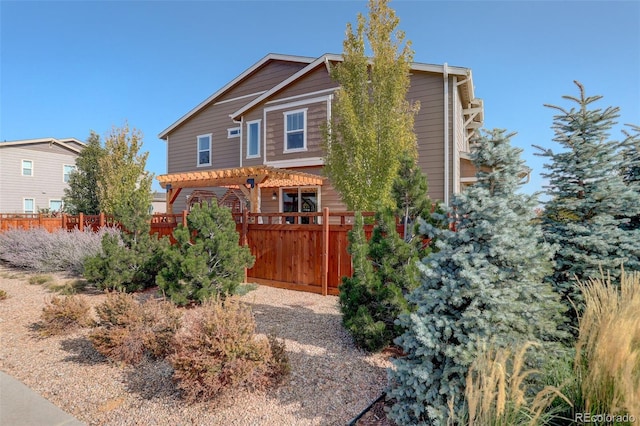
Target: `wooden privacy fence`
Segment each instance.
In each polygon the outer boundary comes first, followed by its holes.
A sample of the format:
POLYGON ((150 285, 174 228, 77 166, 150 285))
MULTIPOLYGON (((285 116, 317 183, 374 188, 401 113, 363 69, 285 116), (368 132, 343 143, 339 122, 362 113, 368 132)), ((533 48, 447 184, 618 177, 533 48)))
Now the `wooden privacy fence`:
MULTIPOLYGON (((354 212, 331 212, 325 207, 322 212, 306 213, 249 213, 246 209, 243 213, 233 214, 240 237, 240 244, 247 245, 255 258, 255 265, 247 271, 247 279, 257 283, 276 287, 324 294, 338 295, 342 276, 352 276, 351 256, 347 253, 348 239, 348 232, 353 228, 354 212)), ((10 215, 0 215, 0 231, 13 227, 27 229, 31 227, 43 226, 50 231, 60 228, 70 230, 77 228, 81 230, 89 229, 96 231, 102 226, 120 226, 109 217, 103 214, 94 216, 81 214, 77 216, 63 215, 51 218, 34 215, 16 215, 12 218, 4 218, 10 215)), ((173 231, 179 223, 187 224, 187 211, 180 214, 154 214, 151 221, 151 233, 160 236, 169 236, 174 243, 173 231)), ((367 238, 371 236, 373 225, 364 225, 367 238)), ((396 230, 402 235, 403 227, 400 223, 396 230)), ((375 213, 363 213, 363 216, 371 217, 375 213)))

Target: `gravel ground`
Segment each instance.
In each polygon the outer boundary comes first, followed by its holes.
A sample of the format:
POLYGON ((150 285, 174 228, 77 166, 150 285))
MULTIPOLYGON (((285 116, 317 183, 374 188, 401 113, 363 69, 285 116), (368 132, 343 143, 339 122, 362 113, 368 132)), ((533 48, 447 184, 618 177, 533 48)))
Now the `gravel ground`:
MULTIPOLYGON (((280 388, 260 393, 236 392, 214 403, 200 403, 189 405, 183 402, 171 378, 172 368, 164 362, 147 362, 135 368, 122 366, 109 361, 95 351, 86 337, 86 330, 59 337, 39 338, 34 329, 43 307, 52 293, 42 286, 28 284, 29 274, 0 267, 0 289, 7 291, 8 299, 0 301, 0 369, 18 379, 56 405, 89 425, 344 425, 378 397, 386 385, 386 369, 390 364, 383 354, 371 355, 356 349, 349 336, 342 327, 336 297, 284 290, 261 286, 241 298, 253 307, 259 334, 273 332, 285 341, 291 365, 291 375, 280 388)), ((93 307, 104 300, 104 294, 89 291, 86 296, 93 307)), ((57 273, 53 278, 60 283, 74 279, 57 273)))

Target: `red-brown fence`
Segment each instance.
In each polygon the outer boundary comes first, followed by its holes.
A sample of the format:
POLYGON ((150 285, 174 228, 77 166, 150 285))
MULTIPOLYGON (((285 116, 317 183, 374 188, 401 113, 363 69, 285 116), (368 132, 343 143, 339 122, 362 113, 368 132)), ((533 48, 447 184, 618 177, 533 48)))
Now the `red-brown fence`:
MULTIPOLYGON (((254 266, 247 271, 247 278, 251 281, 271 286, 317 293, 336 295, 343 276, 352 276, 351 258, 347 251, 348 233, 352 228, 354 212, 330 212, 326 207, 323 212, 309 213, 250 213, 234 214, 237 230, 240 235, 240 244, 246 244, 256 259, 254 266)), ((89 228, 95 231, 102 226, 119 226, 110 217, 103 214, 93 216, 81 214, 77 216, 64 215, 52 218, 35 215, 0 215, 0 231, 13 227, 27 229, 31 227, 43 226, 50 231, 61 228, 69 230, 76 228, 83 230, 89 228)), ((152 217, 150 233, 160 236, 168 236, 173 240, 173 231, 179 223, 186 224, 187 212, 180 214, 157 214, 152 217)), ((373 225, 365 225, 365 235, 371 236, 373 225)), ((397 232, 402 233, 402 225, 398 225, 397 232)), ((373 213, 363 213, 364 216, 373 216, 373 213)))

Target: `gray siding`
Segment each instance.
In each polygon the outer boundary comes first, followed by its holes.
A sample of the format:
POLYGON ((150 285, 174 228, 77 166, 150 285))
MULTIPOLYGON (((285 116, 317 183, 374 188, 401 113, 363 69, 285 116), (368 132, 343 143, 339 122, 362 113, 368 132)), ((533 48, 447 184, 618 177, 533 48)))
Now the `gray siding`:
POLYGON ((63 181, 63 165, 75 165, 76 153, 54 144, 44 143, 2 147, 0 143, 0 213, 23 213, 23 198, 33 198, 35 210, 49 208, 49 200, 62 200, 64 195, 64 189, 69 186, 63 181), (22 160, 33 160, 33 176, 22 176, 22 160))

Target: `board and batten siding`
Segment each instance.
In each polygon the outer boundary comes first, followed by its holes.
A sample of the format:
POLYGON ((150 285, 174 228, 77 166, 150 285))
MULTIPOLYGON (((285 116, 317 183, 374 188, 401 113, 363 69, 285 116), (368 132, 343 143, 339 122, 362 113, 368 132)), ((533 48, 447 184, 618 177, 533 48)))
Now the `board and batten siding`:
POLYGON ((34 198, 34 210, 49 208, 49 200, 62 200, 64 196, 64 190, 69 185, 63 181, 64 171, 64 165, 74 165, 78 154, 56 144, 43 143, 15 146, 0 147, 0 213, 22 213, 24 208, 24 198, 34 198), (22 160, 29 160, 33 162, 33 176, 22 176, 22 160))

